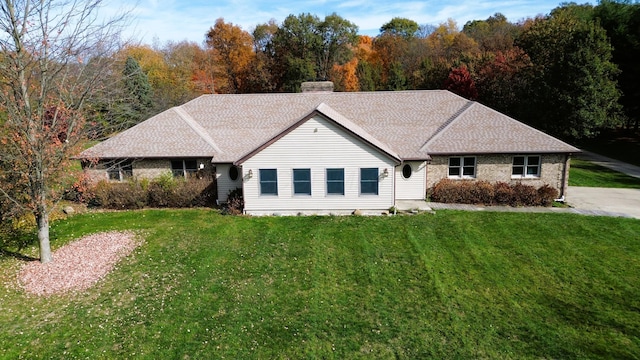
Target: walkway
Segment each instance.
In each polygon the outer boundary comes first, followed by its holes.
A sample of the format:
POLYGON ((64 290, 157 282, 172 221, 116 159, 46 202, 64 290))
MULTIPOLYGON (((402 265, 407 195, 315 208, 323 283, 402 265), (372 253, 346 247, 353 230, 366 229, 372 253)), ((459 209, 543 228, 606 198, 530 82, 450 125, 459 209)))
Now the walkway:
MULTIPOLYGON (((521 207, 499 206, 489 206, 466 204, 450 204, 411 200, 398 200, 395 205, 399 211, 405 211, 409 212, 413 211, 420 212, 424 211, 449 210, 476 211, 506 212, 527 213, 569 213, 585 215, 600 216, 625 217, 630 218, 634 217, 640 219, 640 213, 633 214, 617 211, 612 211, 595 208, 581 208, 569 207, 565 208, 545 207, 521 207)), ((640 190, 637 190, 639 196, 640 190)))

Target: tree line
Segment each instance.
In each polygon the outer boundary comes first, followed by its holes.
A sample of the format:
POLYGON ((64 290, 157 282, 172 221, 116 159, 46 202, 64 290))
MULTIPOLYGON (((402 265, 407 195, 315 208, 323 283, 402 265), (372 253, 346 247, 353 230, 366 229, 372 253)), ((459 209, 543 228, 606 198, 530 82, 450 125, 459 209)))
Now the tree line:
POLYGON ((638 130, 638 118, 640 63, 640 3, 605 0, 596 5, 564 4, 552 10, 549 15, 512 22, 499 13, 486 19, 467 22, 461 29, 452 18, 438 26, 422 25, 407 18, 394 18, 382 25, 377 37, 358 35, 358 26, 334 13, 321 18, 311 14, 290 15, 279 24, 274 19, 248 31, 221 18, 206 32, 203 46, 190 42, 168 43, 163 46, 129 46, 117 55, 129 70, 121 72, 124 79, 139 76, 137 86, 130 85, 131 80, 121 81, 123 91, 116 96, 124 101, 100 109, 106 120, 135 123, 153 114, 205 93, 241 93, 298 92, 303 81, 329 80, 334 82, 336 91, 385 91, 427 89, 447 89, 467 98, 485 104, 546 132, 570 141, 593 137, 603 129, 621 127, 638 130))

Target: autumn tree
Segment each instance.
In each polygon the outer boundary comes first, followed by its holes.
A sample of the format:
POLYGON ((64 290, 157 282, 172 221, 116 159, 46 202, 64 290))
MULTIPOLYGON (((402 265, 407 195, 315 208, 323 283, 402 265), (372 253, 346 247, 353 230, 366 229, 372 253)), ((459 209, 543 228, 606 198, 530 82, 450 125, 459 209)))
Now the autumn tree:
POLYGON ((518 117, 522 110, 519 110, 526 101, 521 100, 526 97, 532 76, 533 66, 529 57, 523 50, 514 46, 511 50, 503 51, 499 51, 487 54, 479 62, 476 67, 475 76, 478 93, 478 100, 484 104, 509 115, 518 117))
POLYGON ((358 63, 358 59, 354 57, 351 61, 348 62, 343 65, 335 64, 331 72, 331 80, 334 84, 336 91, 341 91, 352 92, 359 91, 360 87, 357 74, 358 63))
POLYGON ((479 50, 478 44, 464 33, 460 32, 454 19, 448 19, 448 21, 439 25, 427 38, 427 44, 432 55, 450 62, 460 58, 464 55, 471 56, 478 54, 479 50))
POLYGON ((373 48, 373 39, 372 37, 364 35, 359 36, 358 44, 354 51, 354 56, 357 60, 356 75, 358 82, 359 91, 372 91, 376 90, 376 85, 379 81, 379 73, 374 69, 373 65, 376 54, 373 48))
POLYGON ((178 42, 168 42, 163 45, 160 51, 162 53, 169 72, 169 81, 172 85, 173 89, 170 100, 171 106, 180 105, 202 94, 214 92, 211 89, 212 84, 209 70, 212 65, 212 61, 207 51, 196 43, 187 41, 182 41, 178 42))
POLYGON ((513 48, 514 42, 520 31, 520 27, 507 21, 507 19, 502 13, 497 13, 485 20, 476 20, 467 22, 464 26, 462 32, 477 42, 481 50, 486 52, 507 51, 513 48))
POLYGON ((104 90, 102 81, 110 70, 111 54, 119 40, 118 25, 122 23, 122 17, 103 21, 98 13, 102 6, 102 1, 69 2, 52 0, 34 1, 27 0, 16 2, 10 0, 0 3, 0 45, 3 55, 0 62, 0 75, 2 90, 0 94, 0 104, 7 117, 0 139, 5 151, 0 159, 0 194, 14 206, 32 213, 36 221, 40 252, 40 260, 44 263, 52 261, 49 231, 49 215, 56 200, 59 196, 60 182, 64 181, 70 156, 74 155, 83 136, 85 119, 83 112, 85 103, 100 91, 104 90))
POLYGON ((231 23, 225 23, 223 18, 216 19, 215 25, 206 33, 206 44, 213 50, 214 60, 219 69, 220 82, 217 86, 216 91, 226 93, 238 93, 242 92, 243 81, 246 77, 249 69, 249 65, 255 55, 253 51, 253 39, 249 33, 245 31, 240 27, 231 23))
POLYGON ((374 68, 379 69, 380 73, 379 77, 381 84, 377 87, 390 89, 391 88, 398 89, 398 78, 402 71, 403 85, 400 87, 406 88, 406 75, 404 74, 403 61, 408 54, 409 44, 410 40, 396 34, 388 33, 382 33, 373 40, 373 49, 376 56, 372 56, 370 62, 374 68), (390 84, 392 82, 395 84, 390 84))
POLYGON ((444 84, 445 89, 457 94, 470 100, 476 100, 478 96, 478 92, 474 80, 473 80, 469 71, 465 65, 461 65, 452 69, 444 84))

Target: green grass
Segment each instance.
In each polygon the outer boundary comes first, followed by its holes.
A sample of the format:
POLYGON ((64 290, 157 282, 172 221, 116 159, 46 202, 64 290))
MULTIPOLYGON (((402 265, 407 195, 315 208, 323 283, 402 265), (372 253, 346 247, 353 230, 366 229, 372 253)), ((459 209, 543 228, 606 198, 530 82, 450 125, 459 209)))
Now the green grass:
POLYGON ((571 161, 569 180, 569 186, 597 187, 616 188, 631 188, 640 189, 640 179, 603 167, 588 161, 574 158, 571 161))
POLYGON ((145 243, 96 287, 80 295, 45 298, 30 297, 10 285, 20 261, 8 257, 0 258, 0 358, 232 358, 415 359, 419 358, 564 359, 637 359, 640 355, 640 221, 632 219, 582 216, 569 214, 530 214, 442 211, 414 216, 368 217, 232 217, 205 210, 149 210, 145 211, 83 214, 52 224, 53 246, 58 247, 86 233, 130 228, 145 233, 145 243))

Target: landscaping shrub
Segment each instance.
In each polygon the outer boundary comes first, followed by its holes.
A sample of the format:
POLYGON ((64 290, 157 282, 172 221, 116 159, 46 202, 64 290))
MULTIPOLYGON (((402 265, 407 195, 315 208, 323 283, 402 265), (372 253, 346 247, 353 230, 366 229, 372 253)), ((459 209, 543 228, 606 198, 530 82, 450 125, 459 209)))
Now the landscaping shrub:
POLYGON ((110 183, 106 181, 100 181, 96 186, 94 190, 95 196, 94 200, 91 204, 108 209, 139 209, 144 207, 147 202, 147 193, 138 182, 132 181, 121 183, 110 183))
POLYGON ((477 181, 473 183, 471 190, 472 198, 472 203, 480 203, 490 205, 494 203, 495 191, 493 186, 490 182, 486 181, 477 181))
POLYGON ((140 180, 133 180, 123 183, 110 183, 106 181, 101 181, 92 189, 93 199, 89 204, 95 206, 110 209, 137 209, 145 207, 154 207, 161 208, 165 207, 180 208, 200 206, 212 206, 215 202, 216 194, 215 185, 211 180, 201 179, 175 179, 170 173, 153 180, 144 179, 140 180))
POLYGON ((509 184, 504 182, 498 182, 493 184, 494 194, 493 203, 503 205, 512 204, 512 199, 514 199, 514 191, 513 187, 509 184))
POLYGON ((226 205, 224 209, 225 213, 232 215, 239 215, 243 213, 244 208, 244 204, 243 193, 241 188, 237 188, 229 192, 226 205))
POLYGON ((453 180, 447 179, 443 179, 434 185, 434 186, 429 193, 430 195, 429 197, 431 201, 437 202, 450 203, 459 203, 461 198, 460 195, 461 191, 458 189, 460 188, 459 183, 453 180))
POLYGON ((151 181, 150 180, 146 186, 148 196, 147 199, 147 206, 152 207, 173 207, 174 201, 174 192, 178 186, 178 182, 174 178, 172 174, 168 172, 151 181))
POLYGON ((434 185, 428 192, 430 200, 435 202, 494 205, 527 206, 550 206, 558 195, 558 191, 547 185, 538 188, 520 183, 512 185, 504 182, 491 183, 486 181, 459 181, 448 179, 443 179, 434 185))
POLYGON ((545 184, 537 190, 538 192, 538 198, 540 203, 537 205, 544 206, 550 206, 553 204, 554 200, 558 198, 559 194, 558 190, 550 186, 545 184))
POLYGON ((539 205, 538 197, 538 193, 536 188, 532 186, 522 184, 519 182, 513 185, 514 193, 514 197, 511 206, 535 206, 539 205))

